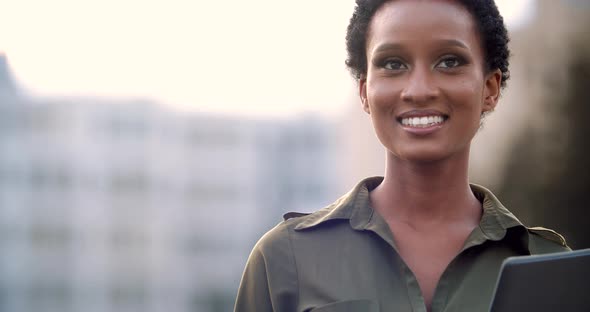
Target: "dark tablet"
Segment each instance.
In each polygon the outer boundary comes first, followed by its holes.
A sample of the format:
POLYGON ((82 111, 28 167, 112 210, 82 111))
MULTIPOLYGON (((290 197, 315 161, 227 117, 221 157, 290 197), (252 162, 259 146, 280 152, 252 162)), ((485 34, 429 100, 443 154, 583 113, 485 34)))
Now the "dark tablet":
POLYGON ((586 249, 569 252, 565 252, 508 258, 503 262, 490 309, 493 312, 518 311, 533 311, 537 312, 552 311, 564 312, 575 311, 590 311, 590 249, 586 249))

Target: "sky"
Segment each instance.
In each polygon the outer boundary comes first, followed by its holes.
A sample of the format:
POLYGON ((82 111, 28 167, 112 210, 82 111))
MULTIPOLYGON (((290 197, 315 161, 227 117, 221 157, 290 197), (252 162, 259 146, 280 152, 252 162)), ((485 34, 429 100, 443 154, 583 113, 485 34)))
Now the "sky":
MULTIPOLYGON (((356 86, 343 64, 346 57, 344 42, 345 30, 354 6, 354 0, 319 1, 315 0, 284 1, 280 0, 237 0, 215 1, 189 0, 0 0, 0 52, 5 54, 20 85, 35 94, 56 96, 69 95, 146 98, 155 100, 179 110, 225 112, 244 114, 288 114, 305 111, 331 114, 346 111, 356 97, 356 86)), ((509 28, 516 28, 525 23, 534 13, 534 0, 496 0, 509 28)))

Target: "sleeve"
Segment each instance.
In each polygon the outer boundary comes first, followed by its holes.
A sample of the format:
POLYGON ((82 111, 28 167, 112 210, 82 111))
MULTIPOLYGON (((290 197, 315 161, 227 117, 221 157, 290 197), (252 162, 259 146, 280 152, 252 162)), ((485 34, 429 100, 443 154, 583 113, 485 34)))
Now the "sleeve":
POLYGON ((298 291, 297 272, 287 227, 279 225, 263 236, 256 245, 249 256, 238 290, 234 312, 289 312, 296 311, 298 291))

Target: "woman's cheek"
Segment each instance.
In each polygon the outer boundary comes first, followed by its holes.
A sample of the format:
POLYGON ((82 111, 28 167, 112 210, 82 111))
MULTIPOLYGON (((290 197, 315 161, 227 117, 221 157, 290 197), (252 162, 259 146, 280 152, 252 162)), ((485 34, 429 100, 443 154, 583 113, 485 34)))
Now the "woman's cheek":
POLYGON ((453 105, 455 109, 465 106, 473 107, 474 105, 478 105, 481 100, 481 94, 482 90, 475 80, 462 79, 460 80, 449 80, 441 83, 441 89, 444 90, 445 97, 452 101, 453 105))
POLYGON ((396 87, 396 84, 389 81, 379 80, 381 81, 372 81, 372 88, 368 90, 368 97, 374 108, 378 109, 383 112, 386 111, 393 110, 396 102, 397 102, 399 92, 396 87))

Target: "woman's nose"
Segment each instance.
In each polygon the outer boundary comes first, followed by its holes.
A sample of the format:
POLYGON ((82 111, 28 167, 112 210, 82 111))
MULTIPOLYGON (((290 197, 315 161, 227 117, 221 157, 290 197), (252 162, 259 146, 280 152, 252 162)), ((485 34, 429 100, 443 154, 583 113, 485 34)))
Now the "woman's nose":
POLYGON ((432 77, 433 73, 429 68, 416 68, 410 72, 404 88, 401 93, 401 97, 403 101, 419 103, 427 102, 436 99, 439 94, 439 90, 435 84, 432 77))

